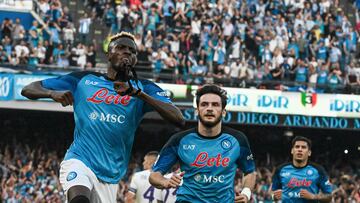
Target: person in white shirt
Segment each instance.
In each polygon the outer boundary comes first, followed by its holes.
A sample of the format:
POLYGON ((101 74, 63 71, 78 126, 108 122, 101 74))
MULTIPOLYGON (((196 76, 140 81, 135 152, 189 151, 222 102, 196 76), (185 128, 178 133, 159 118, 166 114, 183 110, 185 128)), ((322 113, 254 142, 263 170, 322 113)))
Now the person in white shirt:
POLYGON ((125 200, 125 203, 149 203, 154 202, 155 196, 154 198, 155 187, 151 186, 148 180, 150 175, 151 169, 157 158, 159 153, 156 151, 150 151, 145 155, 143 163, 143 169, 145 170, 136 173, 132 176, 128 192, 127 192, 125 200))
MULTIPOLYGON (((155 203, 175 203, 176 201, 176 193, 178 188, 170 188, 166 189, 155 189, 155 194, 154 192, 155 198, 155 203)), ((163 177, 170 179, 174 172, 166 175, 163 177)))

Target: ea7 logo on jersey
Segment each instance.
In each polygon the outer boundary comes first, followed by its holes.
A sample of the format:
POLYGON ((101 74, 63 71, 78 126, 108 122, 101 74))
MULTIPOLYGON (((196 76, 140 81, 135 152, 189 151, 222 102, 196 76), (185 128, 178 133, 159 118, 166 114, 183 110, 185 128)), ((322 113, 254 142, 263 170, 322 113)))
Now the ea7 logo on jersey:
POLYGON ((195 145, 190 145, 184 144, 183 147, 184 150, 194 150, 195 149, 195 145))
POLYGON ((96 85, 99 83, 94 81, 88 80, 86 80, 85 83, 87 85, 96 85))

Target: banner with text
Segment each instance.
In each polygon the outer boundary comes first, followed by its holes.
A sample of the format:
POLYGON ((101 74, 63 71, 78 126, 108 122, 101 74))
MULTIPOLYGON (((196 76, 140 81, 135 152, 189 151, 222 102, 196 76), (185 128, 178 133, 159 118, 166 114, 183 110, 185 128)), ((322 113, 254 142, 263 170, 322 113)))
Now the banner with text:
MULTIPOLYGON (((315 128, 339 129, 356 130, 360 130, 360 118, 349 118, 327 117, 316 117, 300 115, 286 115, 266 113, 239 112, 230 112, 228 111, 226 115, 222 120, 224 123, 235 124, 255 125, 268 126, 296 127, 315 128)), ((198 118, 195 112, 194 108, 181 109, 185 119, 184 120, 197 122, 198 118)))
POLYGON ((23 88, 24 87, 32 82, 37 81, 38 81, 53 77, 57 77, 56 76, 40 75, 33 75, 19 74, 15 74, 14 77, 14 99, 19 100, 27 100, 27 98, 26 98, 21 95, 21 91, 23 88))
MULTIPOLYGON (((293 92, 285 92, 274 90, 245 89, 237 88, 224 88, 227 92, 228 98, 226 110, 230 111, 243 112, 269 113, 278 114, 303 115, 310 116, 341 117, 345 117, 360 118, 360 95, 330 94, 324 94, 293 92)), ((194 95, 197 88, 197 86, 192 86, 192 95, 194 95)), ((193 106, 196 107, 195 98, 193 98, 193 106)))

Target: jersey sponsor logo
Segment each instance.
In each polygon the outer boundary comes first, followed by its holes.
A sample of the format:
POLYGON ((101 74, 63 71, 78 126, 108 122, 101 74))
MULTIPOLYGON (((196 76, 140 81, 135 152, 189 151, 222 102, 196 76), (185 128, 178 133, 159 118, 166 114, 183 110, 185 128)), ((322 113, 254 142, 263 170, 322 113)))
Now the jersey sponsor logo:
POLYGON ((282 172, 281 175, 282 176, 286 177, 290 176, 290 172, 282 172))
POLYGON ((98 84, 98 82, 89 80, 85 80, 85 85, 94 85, 94 86, 98 84))
POLYGON ((171 94, 164 91, 160 92, 155 93, 159 96, 165 97, 169 97, 170 95, 171 94))
POLYGON ((296 178, 291 178, 287 185, 289 188, 300 187, 304 186, 306 187, 310 187, 312 183, 312 181, 310 180, 305 180, 307 179, 300 180, 296 178))
POLYGON ((120 94, 113 95, 115 94, 110 94, 108 90, 106 88, 102 88, 94 93, 91 97, 87 98, 87 101, 97 104, 103 103, 108 104, 120 104, 124 106, 128 105, 131 99, 131 97, 127 95, 123 96, 118 95, 120 94))
POLYGON ((231 148, 232 144, 228 139, 224 139, 221 143, 221 145, 223 149, 227 149, 231 148))
POLYGON ((298 192, 289 192, 288 195, 290 198, 300 198, 300 193, 298 192))
POLYGON ((249 154, 251 155, 248 155, 246 159, 249 160, 254 160, 253 155, 254 154, 249 154))
POLYGON ((194 150, 195 149, 195 145, 184 144, 183 147, 184 150, 194 150))
POLYGON ((69 181, 73 180, 77 177, 77 173, 73 171, 72 171, 68 173, 66 180, 69 181))
POLYGON ((220 153, 215 156, 217 157, 209 157, 208 153, 206 152, 200 152, 196 157, 193 163, 190 165, 199 168, 201 168, 206 166, 210 167, 214 166, 218 167, 223 166, 221 167, 226 167, 229 165, 230 159, 229 157, 224 157, 223 159, 220 153))
POLYGON ((225 181, 225 176, 223 175, 216 176, 203 174, 204 175, 198 174, 194 176, 194 180, 197 182, 202 183, 224 183, 225 181))
POLYGON ((106 114, 101 112, 100 115, 98 112, 94 111, 95 112, 91 112, 88 117, 89 117, 89 119, 94 121, 96 120, 100 120, 101 122, 114 123, 120 123, 120 124, 124 123, 126 119, 125 115, 110 114, 106 114))

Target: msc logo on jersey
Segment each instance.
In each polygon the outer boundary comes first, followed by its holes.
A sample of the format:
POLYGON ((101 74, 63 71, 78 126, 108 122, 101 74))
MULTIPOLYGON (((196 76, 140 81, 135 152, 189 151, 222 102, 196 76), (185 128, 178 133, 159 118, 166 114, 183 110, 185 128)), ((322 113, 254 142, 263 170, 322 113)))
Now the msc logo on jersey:
POLYGON ((197 182, 202 183, 223 183, 225 182, 224 178, 225 179, 224 175, 217 176, 209 175, 203 174, 205 175, 202 175, 198 174, 194 176, 194 180, 197 182))
POLYGON ((73 171, 69 173, 68 174, 66 180, 69 181, 73 180, 77 177, 77 173, 73 171))
POLYGON ((113 123, 120 123, 120 124, 124 123, 126 119, 125 115, 107 114, 101 112, 100 115, 98 112, 94 111, 95 112, 91 112, 88 117, 89 117, 89 119, 93 121, 98 120, 102 122, 113 123))
POLYGON ((231 148, 232 144, 228 139, 224 139, 221 143, 221 145, 223 149, 227 149, 231 148))

